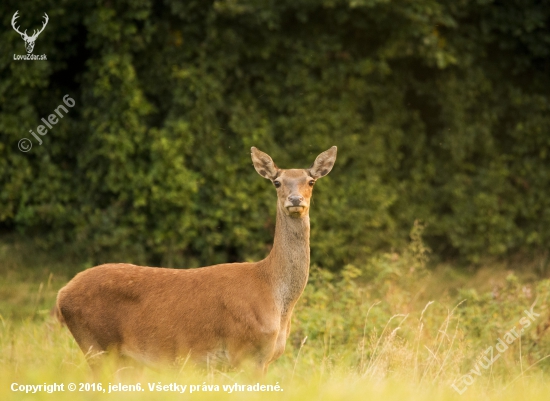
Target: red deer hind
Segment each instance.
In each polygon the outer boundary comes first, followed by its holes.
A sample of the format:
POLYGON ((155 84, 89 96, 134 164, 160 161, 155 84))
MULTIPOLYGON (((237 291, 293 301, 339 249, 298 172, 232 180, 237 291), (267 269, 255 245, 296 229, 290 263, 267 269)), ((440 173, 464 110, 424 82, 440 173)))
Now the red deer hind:
POLYGON ((188 356, 198 362, 223 361, 235 367, 245 360, 252 360, 259 375, 265 374, 269 364, 281 356, 290 332, 290 322, 293 309, 307 284, 310 261, 310 231, 309 210, 313 187, 316 180, 328 174, 335 163, 337 148, 333 147, 318 156, 309 169, 279 169, 270 156, 252 146, 251 155, 255 169, 261 176, 272 181, 277 192, 277 214, 273 248, 265 259, 254 263, 231 263, 186 270, 145 267, 128 264, 105 264, 78 273, 58 294, 56 307, 57 317, 65 323, 83 352, 88 355, 105 351, 135 360, 149 366, 172 365, 188 356))

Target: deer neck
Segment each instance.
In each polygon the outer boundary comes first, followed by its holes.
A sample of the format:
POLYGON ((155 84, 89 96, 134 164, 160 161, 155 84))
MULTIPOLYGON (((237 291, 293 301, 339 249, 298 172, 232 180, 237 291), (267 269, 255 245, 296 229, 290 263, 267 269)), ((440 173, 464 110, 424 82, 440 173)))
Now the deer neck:
POLYGON ((274 288, 274 296, 283 315, 289 313, 305 288, 308 279, 310 260, 310 247, 309 243, 310 231, 309 213, 301 218, 293 218, 286 215, 278 204, 273 248, 265 261, 264 267, 268 277, 274 288))

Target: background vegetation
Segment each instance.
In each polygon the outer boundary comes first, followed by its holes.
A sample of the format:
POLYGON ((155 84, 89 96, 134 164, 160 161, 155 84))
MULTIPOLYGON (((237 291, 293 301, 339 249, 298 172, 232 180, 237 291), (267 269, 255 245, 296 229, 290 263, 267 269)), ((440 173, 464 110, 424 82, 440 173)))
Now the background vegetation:
POLYGON ((425 239, 439 260, 456 258, 475 263, 487 256, 506 256, 519 253, 543 257, 550 238, 550 74, 550 36, 548 29, 550 2, 543 0, 462 0, 454 1, 424 0, 310 0, 152 1, 62 1, 5 1, 0 5, 3 55, 0 62, 0 228, 3 233, 18 233, 47 248, 68 244, 91 264, 116 260, 184 267, 264 257, 271 243, 274 223, 274 196, 268 182, 258 177, 251 165, 249 150, 252 145, 269 152, 281 167, 307 167, 319 152, 336 143, 340 150, 335 170, 317 187, 312 215, 312 259, 316 264, 336 271, 349 263, 363 263, 377 251, 403 246, 415 218, 427 222, 425 239), (11 54, 25 54, 23 42, 9 24, 17 9, 23 29, 39 28, 44 11, 51 20, 36 42, 34 54, 47 54, 47 62, 14 61, 11 54), (77 104, 44 138, 41 146, 28 134, 61 103, 67 93, 77 104), (28 136, 35 144, 28 154, 17 150, 18 140, 28 136))

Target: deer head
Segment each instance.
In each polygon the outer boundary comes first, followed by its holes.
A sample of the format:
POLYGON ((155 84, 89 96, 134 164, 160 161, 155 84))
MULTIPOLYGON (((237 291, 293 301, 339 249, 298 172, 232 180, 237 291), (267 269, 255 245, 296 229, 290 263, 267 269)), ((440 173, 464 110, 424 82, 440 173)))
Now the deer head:
POLYGON ((278 200, 278 207, 284 214, 293 218, 300 218, 308 215, 312 190, 316 180, 328 174, 331 170, 335 162, 337 151, 336 145, 318 155, 313 164, 307 169, 281 169, 276 166, 270 156, 254 147, 251 150, 253 163, 256 170, 261 176, 272 181, 277 190, 278 200))
POLYGON ((38 36, 44 29, 48 22, 49 18, 45 12, 44 15, 45 20, 42 27, 37 33, 35 29, 32 36, 28 36, 26 33, 26 29, 24 32, 20 32, 18 26, 17 28, 15 24, 18 17, 18 12, 17 10, 11 21, 13 29, 20 34, 25 43, 26 50, 28 54, 32 53, 34 48, 34 43, 38 36))

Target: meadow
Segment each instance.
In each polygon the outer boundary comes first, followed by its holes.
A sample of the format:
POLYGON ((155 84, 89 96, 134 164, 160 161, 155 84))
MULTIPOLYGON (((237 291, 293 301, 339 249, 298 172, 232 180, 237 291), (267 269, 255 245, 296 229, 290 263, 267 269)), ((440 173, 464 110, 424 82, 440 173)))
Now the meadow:
POLYGON ((0 400, 44 399, 263 399, 300 400, 304 399, 487 400, 546 399, 550 386, 548 379, 550 364, 549 316, 547 303, 550 292, 550 280, 542 278, 535 265, 518 265, 517 270, 496 262, 476 270, 458 269, 442 263, 432 266, 419 233, 413 229, 410 245, 401 251, 378 255, 363 266, 347 265, 337 274, 312 266, 309 283, 295 310, 292 331, 284 355, 270 366, 269 373, 261 382, 269 391, 259 391, 260 387, 239 387, 258 383, 244 371, 218 368, 196 369, 184 361, 178 369, 161 372, 130 367, 120 369, 108 361, 99 376, 92 374, 82 353, 78 348, 67 329, 59 325, 51 314, 57 290, 75 273, 75 267, 55 255, 32 251, 22 243, 3 243, 0 249, 1 270, 0 295, 0 400), (63 391, 52 392, 52 383, 63 384, 63 391), (74 392, 68 390, 69 382, 77 386, 74 392))

